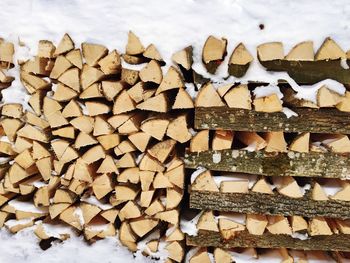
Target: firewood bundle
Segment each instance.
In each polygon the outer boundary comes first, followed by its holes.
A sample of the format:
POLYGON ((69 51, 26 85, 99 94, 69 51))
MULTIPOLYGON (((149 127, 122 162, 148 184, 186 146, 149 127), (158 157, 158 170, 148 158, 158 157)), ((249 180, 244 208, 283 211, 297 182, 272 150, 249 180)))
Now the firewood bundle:
MULTIPOLYGON (((0 173, 0 227, 4 226, 12 233, 31 227, 45 250, 54 242, 62 242, 75 233, 83 235, 86 241, 93 242, 108 237, 118 237, 121 244, 130 250, 167 262, 209 262, 213 257, 216 262, 232 262, 237 255, 250 251, 252 259, 272 253, 288 263, 297 258, 305 261, 313 253, 322 258, 325 254, 321 252, 301 252, 297 250, 330 251, 332 257, 339 260, 345 255, 337 251, 350 251, 350 186, 349 182, 350 122, 350 93, 339 94, 326 83, 317 89, 315 100, 303 98, 287 84, 247 83, 236 82, 218 86, 193 69, 193 47, 189 46, 174 53, 172 57, 173 65, 167 65, 154 45, 144 46, 138 37, 130 30, 124 54, 99 44, 83 42, 78 49, 69 35, 65 34, 57 46, 47 40, 39 41, 37 55, 26 61, 13 61, 14 45, 0 40, 0 88, 8 88, 13 80, 6 71, 19 63, 20 80, 27 94, 25 104, 8 103, 1 106, 0 173), (187 205, 181 202, 188 197, 190 208, 199 210, 196 216, 186 224, 187 205), (69 226, 58 231, 50 231, 55 224, 69 226), (188 169, 197 169, 187 180, 188 169)), ((348 84, 347 54, 331 39, 326 39, 314 56, 312 42, 302 42, 284 57, 282 44, 276 42, 260 45, 257 49, 258 60, 267 70, 286 71, 300 84, 312 84, 330 77, 344 84, 348 84)), ((227 55, 227 39, 211 36, 205 41, 202 51, 202 61, 208 73, 215 74, 227 55)), ((229 59, 228 73, 238 78, 244 76, 254 58, 242 42, 233 49, 229 59)))

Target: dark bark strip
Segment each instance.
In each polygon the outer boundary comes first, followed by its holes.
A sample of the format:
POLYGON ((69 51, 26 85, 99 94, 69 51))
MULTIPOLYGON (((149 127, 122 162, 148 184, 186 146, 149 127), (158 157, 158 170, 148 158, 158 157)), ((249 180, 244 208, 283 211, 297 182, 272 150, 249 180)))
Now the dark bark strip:
POLYGON ((348 219, 350 218, 350 202, 338 200, 318 201, 312 200, 308 191, 302 198, 293 198, 282 195, 278 193, 270 194, 259 193, 250 191, 249 193, 225 193, 205 191, 190 191, 190 208, 205 210, 214 210, 228 212, 235 212, 253 214, 280 215, 288 216, 297 215, 305 217, 312 217, 319 216, 331 218, 348 219))
POLYGON ((185 167, 194 169, 201 166, 214 171, 219 171, 236 172, 269 176, 291 176, 312 177, 335 178, 350 179, 350 160, 349 156, 332 153, 331 152, 323 153, 316 152, 302 153, 291 152, 285 153, 280 153, 276 155, 268 154, 262 151, 256 152, 250 152, 242 150, 222 150, 218 151, 207 151, 196 153, 187 152, 185 155, 185 167), (219 162, 217 162, 218 157, 213 160, 213 154, 220 154, 219 162))
POLYGON ((246 231, 238 232, 234 238, 227 240, 224 239, 219 232, 207 231, 200 230, 197 236, 187 236, 186 241, 187 245, 205 247, 220 247, 225 249, 239 247, 275 248, 279 248, 283 247, 292 249, 305 250, 314 250, 337 251, 350 251, 350 235, 343 234, 323 235, 310 237, 305 240, 298 239, 288 235, 275 235, 268 233, 259 236, 250 234, 246 231))
POLYGON ((309 108, 293 108, 291 109, 299 115, 288 118, 283 112, 266 113, 264 112, 259 112, 252 110, 223 107, 211 107, 209 108, 199 107, 195 109, 195 129, 207 129, 216 130, 220 129, 224 130, 264 132, 271 131, 298 132, 329 133, 335 133, 350 134, 350 114, 336 109, 328 108, 313 109, 309 108))

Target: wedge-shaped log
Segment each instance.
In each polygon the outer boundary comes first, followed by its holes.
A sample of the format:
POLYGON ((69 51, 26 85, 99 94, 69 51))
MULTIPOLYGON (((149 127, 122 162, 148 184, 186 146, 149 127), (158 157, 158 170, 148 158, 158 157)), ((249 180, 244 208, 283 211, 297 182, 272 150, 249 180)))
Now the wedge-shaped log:
POLYGON ((222 107, 211 107, 207 108, 203 107, 198 107, 195 111, 195 129, 229 130, 242 131, 249 131, 253 130, 257 132, 277 131, 292 132, 334 133, 350 134, 350 116, 347 112, 342 112, 336 109, 328 109, 293 108, 292 110, 299 115, 288 118, 283 112, 273 112, 269 113, 250 110, 222 107))
POLYGON ((204 167, 210 170, 219 171, 237 172, 270 176, 292 176, 311 177, 340 178, 345 179, 350 178, 350 160, 349 156, 329 152, 325 153, 318 152, 300 153, 292 152, 276 154, 269 154, 262 151, 254 152, 250 152, 243 150, 223 150, 219 151, 208 151, 196 153, 186 153, 185 158, 185 164, 187 168, 196 168, 200 166, 204 167))

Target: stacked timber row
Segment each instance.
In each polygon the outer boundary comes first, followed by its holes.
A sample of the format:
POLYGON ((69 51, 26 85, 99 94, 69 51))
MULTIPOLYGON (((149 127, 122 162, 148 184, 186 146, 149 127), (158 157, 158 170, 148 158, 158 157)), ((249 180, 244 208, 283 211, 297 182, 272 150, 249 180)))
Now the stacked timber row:
MULTIPOLYGON (((53 234, 49 227, 59 222, 70 226, 77 232, 83 234, 86 240, 90 242, 107 237, 118 236, 121 243, 134 252, 139 251, 148 256, 168 262, 182 262, 185 253, 184 236, 179 227, 180 204, 184 193, 184 181, 185 171, 182 158, 184 145, 192 136, 188 127, 188 110, 194 107, 192 99, 186 91, 182 74, 172 65, 164 75, 161 67, 165 64, 155 46, 144 47, 137 36, 130 31, 125 53, 121 55, 115 50, 110 51, 104 45, 83 42, 79 49, 66 33, 57 46, 46 40, 39 42, 37 55, 29 61, 20 61, 20 80, 28 95, 28 105, 25 109, 21 104, 11 103, 3 105, 1 109, 1 134, 0 151, 2 159, 0 178, 0 227, 4 226, 14 233, 31 226, 46 248, 54 241, 61 241, 68 238, 72 230, 62 230, 53 234), (122 59, 127 65, 145 63, 137 70, 122 66, 122 59)), ((5 68, 12 67, 13 46, 7 53, 2 52, 4 43, 0 42, 0 53, 9 57, 0 56, 1 66, 5 68)), ((180 53, 174 56, 175 61, 185 61, 180 53)), ((1 83, 10 83, 11 78, 4 77, 1 83)))
MULTIPOLYGON (((238 83, 219 86, 217 89, 210 83, 203 85, 195 99, 194 127, 197 133, 191 138, 190 146, 185 155, 185 168, 198 169, 192 174, 189 189, 189 207, 200 211, 186 226, 188 234, 186 241, 188 246, 197 247, 189 258, 190 262, 210 262, 212 257, 218 262, 233 262, 237 248, 268 248, 279 249, 286 262, 293 262, 292 254, 285 249, 350 252, 350 158, 350 141, 348 135, 350 131, 350 103, 348 90, 342 95, 332 90, 326 83, 318 89, 315 98, 309 100, 299 96, 292 88, 285 85, 247 85, 238 83)), ((334 41, 327 38, 315 55, 311 42, 305 42, 298 45, 285 57, 281 43, 268 43, 259 46, 257 51, 259 60, 268 70, 287 71, 300 84, 311 84, 331 77, 344 84, 349 84, 349 75, 346 55, 334 41)), ((208 46, 209 39, 203 49, 203 61, 207 63, 204 53, 215 54, 210 48, 219 50, 219 44, 208 46)), ((342 256, 335 252, 332 257, 339 261, 342 256)), ((208 71, 213 70, 213 65, 206 63, 208 71)), ((225 40, 221 40, 221 46, 226 46, 225 40)), ((251 61, 247 59, 246 69, 251 61)), ((220 60, 218 55, 214 61, 220 60)))

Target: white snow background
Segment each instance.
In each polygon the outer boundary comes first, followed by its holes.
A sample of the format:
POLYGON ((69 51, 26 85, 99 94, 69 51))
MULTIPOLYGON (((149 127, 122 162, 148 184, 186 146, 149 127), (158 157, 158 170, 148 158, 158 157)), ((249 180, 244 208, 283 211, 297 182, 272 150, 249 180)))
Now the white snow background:
MULTIPOLYGON (((110 49, 116 48, 119 52, 124 52, 128 31, 131 30, 138 35, 145 46, 154 43, 167 63, 173 53, 189 45, 193 45, 195 57, 194 68, 201 73, 206 73, 201 63, 201 49, 206 39, 210 34, 228 39, 227 60, 233 49, 239 42, 243 42, 254 56, 257 44, 270 41, 283 41, 286 55, 292 47, 299 42, 312 39, 316 51, 326 37, 330 36, 346 51, 350 49, 350 1, 345 0, 331 1, 325 0, 311 1, 266 0, 262 1, 254 0, 150 0, 146 1, 134 0, 125 1, 102 0, 96 1, 77 0, 0 0, 0 37, 16 42, 19 38, 28 48, 17 49, 16 58, 30 57, 36 54, 38 40, 47 39, 57 44, 65 32, 69 33, 77 46, 82 42, 87 41, 103 44, 110 49), (264 24, 264 29, 260 31, 259 24, 264 24)), ((30 230, 25 230, 14 236, 9 234, 4 230, 0 230, 0 263, 83 262, 117 262, 147 262, 144 257, 133 258, 126 249, 117 245, 116 239, 107 239, 90 246, 86 245, 80 237, 74 237, 43 252, 37 245, 38 240, 30 230)), ((279 78, 289 79, 285 73, 268 73, 256 63, 252 64, 244 80, 262 80, 274 83, 279 78)), ((25 102, 26 96, 18 78, 9 89, 3 91, 4 102, 25 102)), ((220 80, 227 75, 227 63, 222 63, 214 80, 220 80)), ((280 262, 279 258, 269 257, 258 262, 280 262)), ((251 257, 242 258, 239 262, 254 262, 251 257)), ((11 69, 10 74, 18 76, 16 69, 11 69)), ((319 259, 311 262, 321 262, 319 259)))

